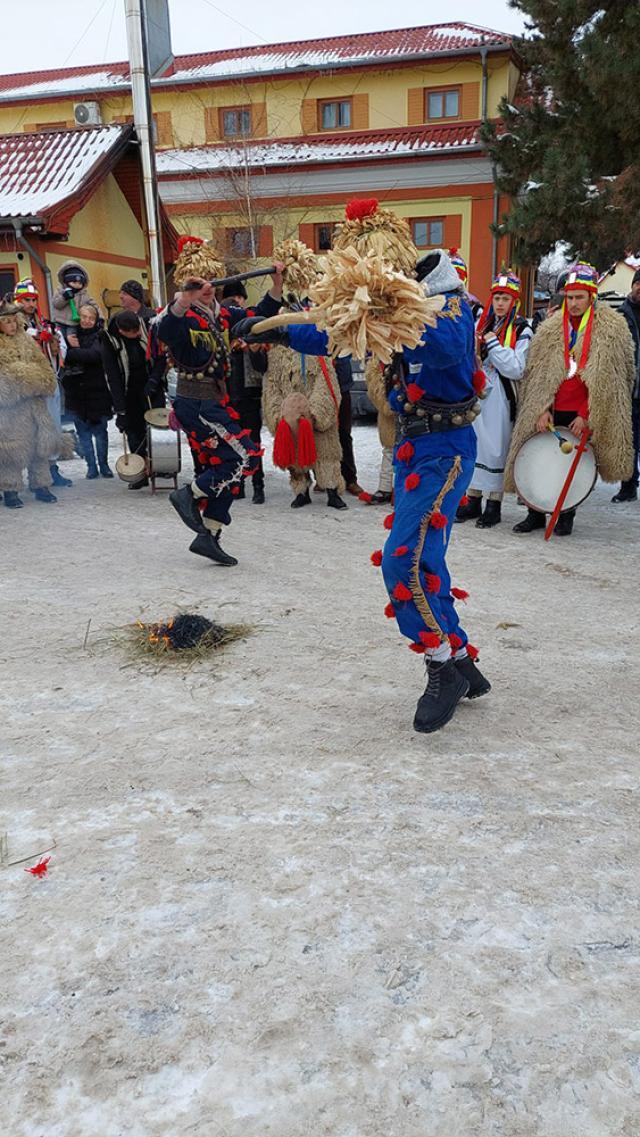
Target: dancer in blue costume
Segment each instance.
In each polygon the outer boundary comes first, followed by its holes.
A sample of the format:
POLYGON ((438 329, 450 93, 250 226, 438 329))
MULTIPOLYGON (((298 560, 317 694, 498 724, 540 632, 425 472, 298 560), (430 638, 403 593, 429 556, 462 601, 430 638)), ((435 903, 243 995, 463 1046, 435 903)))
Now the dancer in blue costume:
MULTIPOLYGON (((477 400, 485 378, 475 368, 473 315, 456 272, 444 250, 434 251, 418 262, 416 274, 429 296, 443 295, 446 301, 434 327, 425 327, 421 346, 404 350, 396 365, 388 402, 399 418, 399 439, 395 449, 395 511, 384 520, 389 534, 384 550, 373 554, 372 561, 381 565, 390 600, 385 614, 395 618, 411 649, 426 656, 429 680, 415 712, 414 729, 426 733, 438 730, 450 720, 461 698, 476 698, 490 691, 490 685, 473 661, 478 657, 459 621, 455 599, 465 600, 467 593, 451 586, 446 557, 454 516, 473 474, 476 455, 476 436, 471 424, 479 412, 477 400)), ((283 342, 298 352, 317 356, 327 353, 327 335, 311 325, 298 325, 251 335, 252 319, 238 329, 243 338, 283 342)))

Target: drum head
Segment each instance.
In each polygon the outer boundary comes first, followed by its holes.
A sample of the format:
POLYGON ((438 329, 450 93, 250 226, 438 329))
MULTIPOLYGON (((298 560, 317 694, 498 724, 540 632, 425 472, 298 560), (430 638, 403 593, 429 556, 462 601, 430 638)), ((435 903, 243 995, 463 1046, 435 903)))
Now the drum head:
POLYGON ((144 458, 138 454, 128 453, 119 457, 116 462, 116 471, 121 480, 131 483, 139 481, 146 475, 146 463, 144 458))
POLYGON ((146 411, 144 417, 147 423, 155 428, 164 429, 169 429, 169 418, 171 411, 171 407, 162 407, 160 408, 153 408, 146 411))
MULTIPOLYGON (((544 513, 552 513, 555 507, 574 460, 578 440, 566 428, 556 428, 563 439, 572 443, 571 453, 563 453, 558 438, 549 432, 535 434, 526 441, 517 454, 514 465, 514 479, 518 493, 528 507, 544 513)), ((575 508, 587 498, 593 489, 597 479, 597 468, 593 448, 589 444, 581 456, 561 512, 575 508)))

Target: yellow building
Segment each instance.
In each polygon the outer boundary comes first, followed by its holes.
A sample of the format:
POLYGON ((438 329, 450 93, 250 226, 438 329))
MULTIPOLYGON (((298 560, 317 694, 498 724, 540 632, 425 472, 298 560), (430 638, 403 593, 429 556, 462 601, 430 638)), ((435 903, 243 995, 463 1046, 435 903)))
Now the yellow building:
MULTIPOLYGON (((495 118, 501 96, 513 97, 519 75, 519 63, 508 35, 466 24, 449 24, 173 57, 163 54, 163 68, 151 82, 161 199, 179 230, 218 240, 230 263, 239 266, 256 257, 268 258, 278 238, 296 234, 319 251, 328 247, 332 224, 343 215, 345 202, 354 196, 376 197, 409 220, 418 249, 456 245, 469 262, 471 291, 484 295, 493 270, 507 255, 507 247, 493 238, 490 226, 509 206, 494 193, 491 167, 477 133, 483 118, 495 118)), ((0 133, 66 128, 80 122, 112 124, 131 122, 132 110, 126 63, 3 77, 0 81, 0 133)))

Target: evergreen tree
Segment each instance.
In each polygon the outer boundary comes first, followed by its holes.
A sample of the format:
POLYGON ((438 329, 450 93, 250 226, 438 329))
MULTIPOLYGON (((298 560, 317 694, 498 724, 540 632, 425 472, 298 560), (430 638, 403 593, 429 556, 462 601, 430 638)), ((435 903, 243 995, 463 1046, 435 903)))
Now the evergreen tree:
POLYGON ((627 250, 640 248, 640 0, 510 0, 511 6, 525 13, 527 33, 515 43, 526 67, 513 105, 504 99, 500 108, 501 124, 487 124, 482 131, 496 169, 497 187, 514 198, 511 214, 501 219, 499 231, 513 236, 518 261, 534 264, 559 241, 566 241, 574 252, 604 269, 627 250))

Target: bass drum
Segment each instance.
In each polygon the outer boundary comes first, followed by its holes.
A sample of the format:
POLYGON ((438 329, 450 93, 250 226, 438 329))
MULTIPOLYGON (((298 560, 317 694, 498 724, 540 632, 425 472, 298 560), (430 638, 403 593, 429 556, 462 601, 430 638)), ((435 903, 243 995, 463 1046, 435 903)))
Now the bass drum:
POLYGON ((180 433, 164 427, 155 426, 147 422, 147 451, 151 478, 162 477, 174 477, 181 471, 181 456, 180 433))
MULTIPOLYGON (((578 439, 566 429, 561 427, 555 429, 563 440, 571 443, 571 451, 565 454, 562 450, 560 442, 556 435, 549 432, 535 434, 524 443, 516 456, 514 466, 514 479, 518 494, 530 509, 549 514, 553 512, 574 460, 578 439)), ((563 506, 562 513, 574 509, 587 499, 596 484, 598 471, 594 451, 588 443, 581 456, 563 506)))

